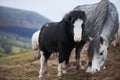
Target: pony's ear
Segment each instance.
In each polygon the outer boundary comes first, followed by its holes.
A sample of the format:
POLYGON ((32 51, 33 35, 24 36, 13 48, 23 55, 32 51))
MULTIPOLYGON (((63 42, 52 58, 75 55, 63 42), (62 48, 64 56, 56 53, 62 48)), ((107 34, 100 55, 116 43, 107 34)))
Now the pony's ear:
POLYGON ((100 35, 100 43, 103 44, 104 40, 100 35))
POLYGON ((86 19, 86 15, 84 11, 82 11, 83 20, 85 21, 86 19))
POLYGON ((92 41, 93 39, 93 38, 89 36, 89 41, 92 41))

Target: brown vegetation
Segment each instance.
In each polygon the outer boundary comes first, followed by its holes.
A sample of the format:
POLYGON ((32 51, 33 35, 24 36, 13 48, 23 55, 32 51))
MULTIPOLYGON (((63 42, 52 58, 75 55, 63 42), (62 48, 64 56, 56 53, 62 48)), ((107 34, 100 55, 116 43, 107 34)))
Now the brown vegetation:
MULTIPOLYGON (((8 56, 4 56, 0 57, 0 80, 39 80, 38 76, 39 68, 39 60, 34 61, 32 58, 33 54, 32 51, 22 51, 21 53, 17 54, 10 55, 8 56)), ((107 59, 105 64, 107 68, 105 70, 101 70, 100 72, 93 74, 85 73, 85 70, 76 71, 75 68, 75 62, 74 55, 74 51, 72 52, 70 60, 70 64, 68 69, 68 73, 64 75, 61 79, 62 80, 120 80, 120 45, 119 43, 116 47, 112 47, 112 46, 109 47, 109 51, 107 59)), ((58 58, 56 57, 52 58, 50 58, 49 63, 49 72, 50 76, 48 77, 44 77, 43 80, 58 80, 57 74, 57 70, 58 58)), ((83 52, 82 59, 83 59, 82 63, 84 64, 86 61, 86 56, 83 52)))

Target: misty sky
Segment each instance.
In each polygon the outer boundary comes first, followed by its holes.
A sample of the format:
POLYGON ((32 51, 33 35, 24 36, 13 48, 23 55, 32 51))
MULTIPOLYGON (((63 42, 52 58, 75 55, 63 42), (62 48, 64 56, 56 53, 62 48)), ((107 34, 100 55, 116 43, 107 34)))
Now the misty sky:
MULTIPOLYGON (((44 16, 53 21, 60 21, 66 13, 67 13, 72 10, 74 10, 72 9, 78 5, 87 4, 91 4, 96 3, 102 0, 0 0, 0 6, 4 6, 14 8, 26 10, 33 11, 43 15, 44 16)), ((119 13, 120 16, 120 0, 109 0, 114 3, 117 8, 117 9, 119 13)), ((120 21, 120 18, 119 19, 120 21)))

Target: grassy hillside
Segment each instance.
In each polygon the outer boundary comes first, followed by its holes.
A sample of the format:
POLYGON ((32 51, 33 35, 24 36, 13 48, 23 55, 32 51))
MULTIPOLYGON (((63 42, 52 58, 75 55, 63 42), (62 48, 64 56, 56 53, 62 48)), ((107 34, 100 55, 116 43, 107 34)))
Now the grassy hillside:
POLYGON ((31 38, 33 33, 39 29, 41 29, 42 25, 48 22, 50 22, 50 20, 43 16, 37 13, 30 11, 21 10, 12 8, 4 7, 0 6, 0 52, 5 53, 9 53, 13 51, 14 51, 13 48, 14 47, 20 48, 21 51, 21 48, 31 48, 31 38))
MULTIPOLYGON (((19 53, 13 53, 8 55, 2 54, 0 54, 0 80, 39 80, 38 75, 40 74, 38 74, 40 66, 39 65, 39 60, 34 61, 32 58, 33 57, 33 53, 32 50, 23 50, 19 53)), ((109 53, 107 59, 106 64, 105 64, 107 68, 105 70, 101 70, 100 72, 93 75, 91 74, 85 73, 85 70, 81 70, 76 72, 75 67, 74 51, 72 52, 70 60, 70 65, 68 69, 68 73, 63 76, 61 80, 119 80, 120 78, 120 48, 120 44, 118 44, 115 48, 111 46, 109 49, 109 53)), ((57 70, 58 58, 56 57, 52 58, 50 58, 49 61, 48 65, 49 67, 49 72, 50 76, 48 77, 44 77, 43 80, 58 80, 58 77, 56 77, 57 73, 57 70)))
POLYGON ((25 39, 19 36, 15 35, 14 36, 10 34, 6 34, 5 36, 4 33, 0 32, 0 52, 2 52, 2 53, 11 53, 11 52, 16 52, 16 51, 13 49, 13 47, 19 48, 17 50, 18 53, 21 50, 22 47, 23 49, 31 48, 31 42, 30 41, 31 39, 30 38, 27 38, 24 40, 25 39), (3 36, 4 35, 4 36, 3 36))

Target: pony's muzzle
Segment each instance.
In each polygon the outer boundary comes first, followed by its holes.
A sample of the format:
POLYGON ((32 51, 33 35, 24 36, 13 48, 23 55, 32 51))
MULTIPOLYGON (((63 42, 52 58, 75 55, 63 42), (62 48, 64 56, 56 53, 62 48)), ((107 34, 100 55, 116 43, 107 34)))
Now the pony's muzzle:
POLYGON ((80 42, 81 40, 81 38, 74 38, 75 43, 76 42, 80 42))

